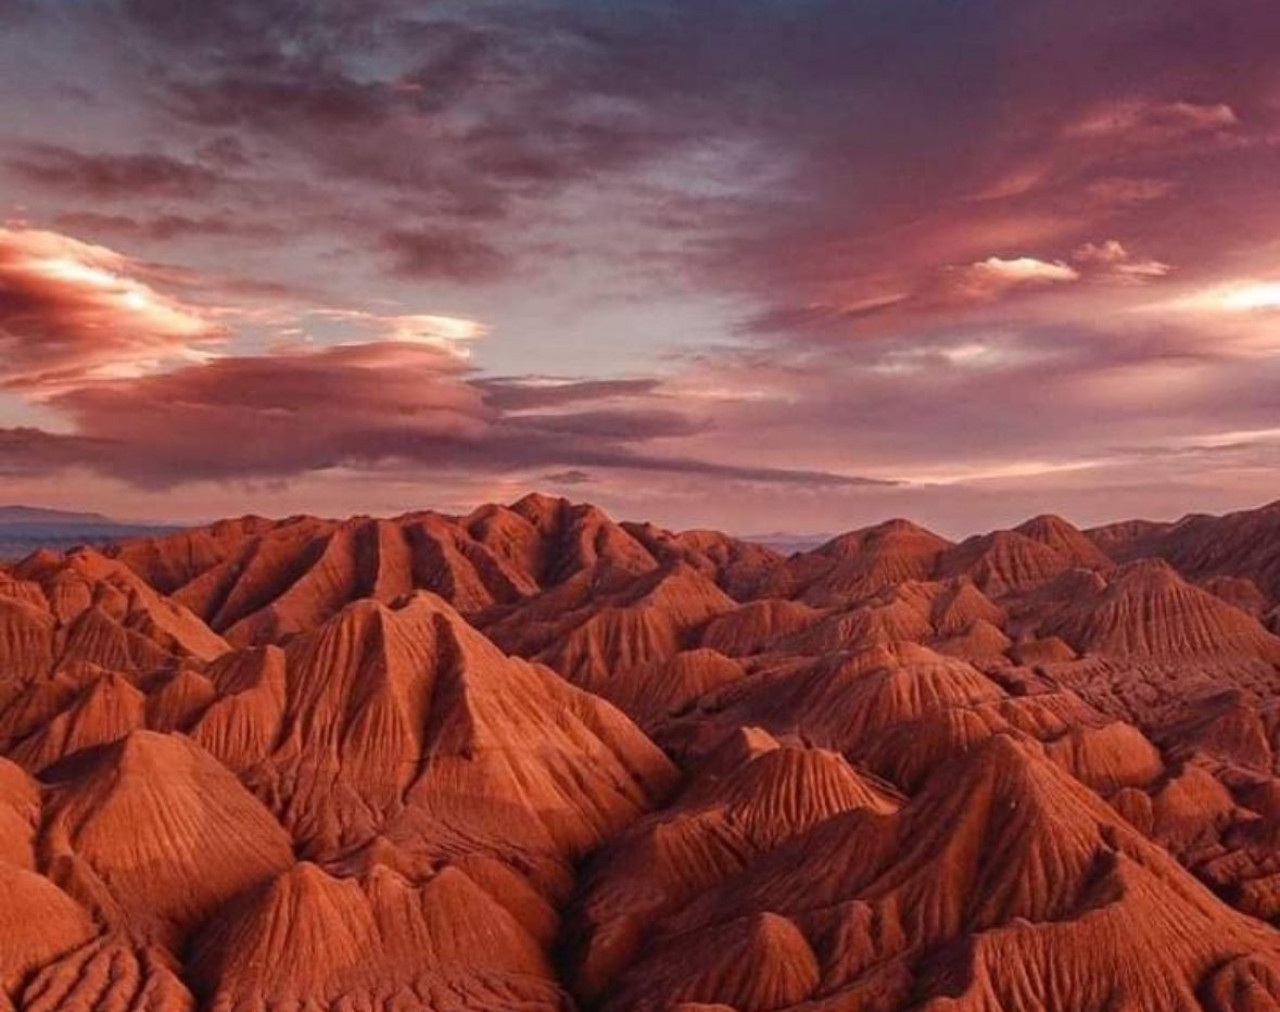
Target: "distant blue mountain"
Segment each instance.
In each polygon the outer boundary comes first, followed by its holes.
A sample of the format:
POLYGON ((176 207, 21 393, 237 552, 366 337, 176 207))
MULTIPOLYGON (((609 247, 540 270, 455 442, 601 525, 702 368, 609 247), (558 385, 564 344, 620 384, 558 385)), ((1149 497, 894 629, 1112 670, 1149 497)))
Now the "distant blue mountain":
POLYGON ((813 550, 832 539, 834 535, 827 533, 808 534, 785 532, 771 532, 769 533, 745 536, 744 540, 760 544, 784 554, 788 554, 813 550))
POLYGON ((0 506, 0 560, 11 560, 21 558, 38 549, 49 548, 64 551, 79 545, 99 546, 130 538, 176 530, 173 525, 128 523, 117 521, 99 513, 66 511, 21 505, 0 506))

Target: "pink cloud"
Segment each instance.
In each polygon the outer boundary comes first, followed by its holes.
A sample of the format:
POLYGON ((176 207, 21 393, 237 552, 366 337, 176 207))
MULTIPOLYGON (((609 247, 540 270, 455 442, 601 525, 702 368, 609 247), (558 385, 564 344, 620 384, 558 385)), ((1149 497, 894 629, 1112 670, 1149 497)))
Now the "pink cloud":
POLYGON ((1085 243, 1074 252, 1072 259, 1077 263, 1103 275, 1125 283, 1144 283, 1167 275, 1173 268, 1168 264, 1157 260, 1134 258, 1122 243, 1114 239, 1099 243, 1085 243))
POLYGON ((379 338, 394 342, 423 345, 447 351, 460 357, 469 357, 471 344, 485 336, 489 329, 480 321, 463 317, 421 313, 403 314, 382 314, 357 310, 323 309, 306 314, 344 322, 372 331, 379 338))
POLYGON ((651 382, 558 384, 550 388, 538 378, 479 381, 462 356, 430 342, 386 340, 316 348, 292 346, 264 354, 232 354, 160 372, 82 384, 53 395, 45 405, 68 422, 66 433, 0 428, 0 473, 52 474, 77 466, 156 491, 202 482, 280 481, 305 476, 310 480, 341 470, 377 477, 413 468, 434 478, 485 475, 495 478, 528 471, 611 469, 623 473, 693 475, 723 480, 811 487, 850 487, 875 483, 846 473, 738 464, 657 451, 657 444, 705 431, 707 419, 684 411, 651 382))
POLYGON ((143 375, 168 362, 202 360, 225 335, 205 312, 157 289, 146 276, 146 268, 118 252, 50 231, 13 227, 0 230, 0 384, 42 397, 99 379, 143 375))
POLYGON ((1207 134, 1234 129, 1240 122, 1232 107, 1224 103, 1200 104, 1184 101, 1162 102, 1139 99, 1128 99, 1101 103, 1068 125, 1063 132, 1065 137, 1077 140, 1115 139, 1127 145, 1146 144, 1163 144, 1195 134, 1207 134))
POLYGON ((1135 178, 1120 176, 1113 176, 1095 180, 1086 187, 1085 195, 1097 204, 1107 207, 1125 208, 1161 199, 1173 191, 1176 185, 1170 181, 1153 178, 1135 178))
POLYGON ((1006 259, 993 256, 962 268, 957 273, 957 291, 964 297, 980 300, 996 298, 1014 289, 1069 283, 1079 280, 1080 274, 1076 269, 1061 261, 1050 262, 1027 256, 1006 259))

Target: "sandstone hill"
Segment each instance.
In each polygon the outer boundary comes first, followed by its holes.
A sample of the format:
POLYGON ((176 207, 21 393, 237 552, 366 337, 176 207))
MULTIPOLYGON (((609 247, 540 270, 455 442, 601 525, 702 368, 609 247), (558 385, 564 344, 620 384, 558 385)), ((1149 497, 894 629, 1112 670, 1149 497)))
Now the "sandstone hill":
POLYGON ((424 511, 392 519, 247 518, 95 548, 39 552, 0 569, 0 1010, 294 1012, 366 1010, 973 1010, 1280 1009, 1280 507, 1165 524, 1130 522, 1084 532, 1052 515, 955 543, 901 519, 848 533, 789 556, 718 533, 615 521, 595 507, 535 495, 457 517, 424 511))

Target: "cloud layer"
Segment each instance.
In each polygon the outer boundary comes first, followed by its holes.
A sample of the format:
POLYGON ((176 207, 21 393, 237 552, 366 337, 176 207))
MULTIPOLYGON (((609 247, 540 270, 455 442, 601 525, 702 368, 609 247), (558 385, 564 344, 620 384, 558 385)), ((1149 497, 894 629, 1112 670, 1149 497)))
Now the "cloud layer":
POLYGON ((1280 300, 1280 73, 1272 51, 1280 10, 1269 0, 1110 3, 797 0, 423 4, 236 0, 215 4, 104 0, 54 18, 48 5, 14 7, 0 43, 0 168, 11 202, 0 238, 0 467, 69 496, 68 468, 111 476, 120 501, 165 503, 197 485, 231 505, 250 482, 285 482, 303 509, 320 483, 346 472, 408 506, 413 476, 431 476, 449 500, 504 482, 586 486, 660 516, 731 526, 784 527, 790 507, 826 527, 902 504, 977 516, 995 487, 1010 502, 1129 502, 1173 514, 1227 489, 1243 503, 1271 495, 1280 300))
POLYGON ((77 466, 159 490, 198 481, 292 478, 342 468, 369 471, 412 465, 436 472, 498 474, 551 467, 591 467, 790 485, 846 487, 879 483, 835 472, 729 464, 652 450, 654 444, 704 431, 708 422, 683 411, 652 381, 559 382, 536 378, 478 379, 468 364, 469 343, 484 335, 477 321, 424 314, 382 316, 360 311, 318 310, 316 314, 345 326, 364 325, 381 332, 374 339, 319 345, 296 340, 252 355, 200 350, 217 335, 198 312, 127 273, 137 266, 118 253, 50 232, 12 229, 0 233, 0 284, 5 292, 0 327, 6 354, 5 383, 70 422, 71 432, 51 433, 29 427, 0 429, 0 469, 15 474, 58 473, 77 466))

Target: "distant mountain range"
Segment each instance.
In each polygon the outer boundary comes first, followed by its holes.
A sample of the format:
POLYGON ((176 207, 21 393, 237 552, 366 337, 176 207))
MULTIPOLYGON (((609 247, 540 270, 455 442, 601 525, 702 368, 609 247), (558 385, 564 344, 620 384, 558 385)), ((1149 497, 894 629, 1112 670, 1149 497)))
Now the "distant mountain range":
POLYGON ((762 545, 785 555, 813 550, 830 541, 835 535, 831 533, 794 533, 783 531, 775 531, 761 534, 747 535, 743 540, 762 545))
POLYGON ((22 505, 0 505, 0 560, 21 558, 40 548, 64 549, 83 544, 99 546, 127 538, 174 532, 177 528, 171 525, 129 523, 118 521, 99 513, 68 511, 22 505))

